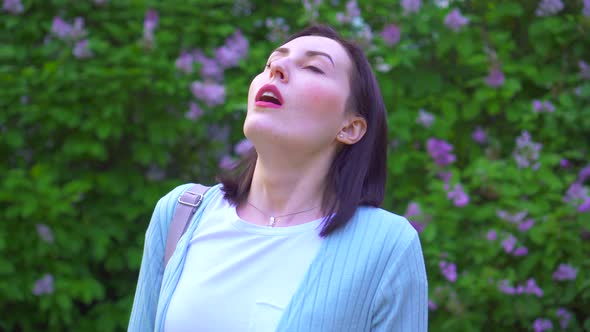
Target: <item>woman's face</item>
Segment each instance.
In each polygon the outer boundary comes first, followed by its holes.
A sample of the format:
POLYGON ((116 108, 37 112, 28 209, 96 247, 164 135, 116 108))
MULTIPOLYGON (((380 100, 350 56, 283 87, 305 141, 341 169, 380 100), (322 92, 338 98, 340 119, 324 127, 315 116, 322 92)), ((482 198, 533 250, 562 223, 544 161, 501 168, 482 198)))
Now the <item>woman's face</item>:
POLYGON ((249 90, 248 101, 248 110, 244 125, 244 134, 259 149, 268 143, 291 148, 302 149, 307 152, 323 152, 326 148, 336 144, 335 139, 345 123, 347 115, 346 105, 350 92, 349 74, 352 66, 350 58, 344 48, 336 41, 325 37, 315 36, 303 36, 295 39, 283 45, 270 54, 265 69, 253 79, 249 90))

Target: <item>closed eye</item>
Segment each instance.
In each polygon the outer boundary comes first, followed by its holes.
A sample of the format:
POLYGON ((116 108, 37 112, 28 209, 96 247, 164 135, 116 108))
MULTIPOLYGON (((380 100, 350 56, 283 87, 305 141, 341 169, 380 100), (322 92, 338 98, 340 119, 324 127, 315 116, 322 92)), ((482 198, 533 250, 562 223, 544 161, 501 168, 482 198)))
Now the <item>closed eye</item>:
POLYGON ((317 73, 324 74, 324 72, 320 69, 314 66, 307 66, 305 67, 304 68, 304 69, 308 69, 312 70, 312 71, 317 73))

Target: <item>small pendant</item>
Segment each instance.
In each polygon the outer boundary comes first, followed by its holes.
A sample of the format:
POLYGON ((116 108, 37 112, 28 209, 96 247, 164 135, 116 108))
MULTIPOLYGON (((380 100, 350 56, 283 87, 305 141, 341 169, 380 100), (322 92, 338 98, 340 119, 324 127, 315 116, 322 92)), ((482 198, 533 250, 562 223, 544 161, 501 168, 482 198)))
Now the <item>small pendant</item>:
POLYGON ((274 227, 276 222, 275 217, 270 217, 269 220, 268 226, 270 227, 274 227))

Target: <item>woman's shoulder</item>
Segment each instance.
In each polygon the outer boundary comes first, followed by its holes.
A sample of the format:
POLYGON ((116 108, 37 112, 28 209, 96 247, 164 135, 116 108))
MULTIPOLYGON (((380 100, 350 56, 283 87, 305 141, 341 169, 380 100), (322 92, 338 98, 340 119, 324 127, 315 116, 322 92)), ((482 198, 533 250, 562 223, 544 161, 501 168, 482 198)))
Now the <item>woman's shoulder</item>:
POLYGON ((381 208, 364 206, 358 208, 350 223, 347 227, 351 236, 357 239, 362 239, 363 245, 369 244, 375 247, 387 248, 394 251, 404 251, 414 241, 418 240, 418 233, 406 218, 381 208))

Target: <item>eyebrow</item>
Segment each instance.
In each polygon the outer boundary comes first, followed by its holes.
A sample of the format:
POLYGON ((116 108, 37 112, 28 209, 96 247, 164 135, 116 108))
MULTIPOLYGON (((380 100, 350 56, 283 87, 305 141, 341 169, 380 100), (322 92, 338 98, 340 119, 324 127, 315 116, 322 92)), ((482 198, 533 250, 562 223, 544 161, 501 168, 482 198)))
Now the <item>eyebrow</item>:
MULTIPOLYGON (((332 64, 334 66, 335 66, 334 62, 332 58, 329 54, 319 51, 309 50, 305 52, 306 57, 320 56, 324 56, 328 58, 332 64)), ((277 52, 280 53, 285 54, 289 54, 290 51, 289 48, 281 47, 274 50, 273 53, 277 52)))

